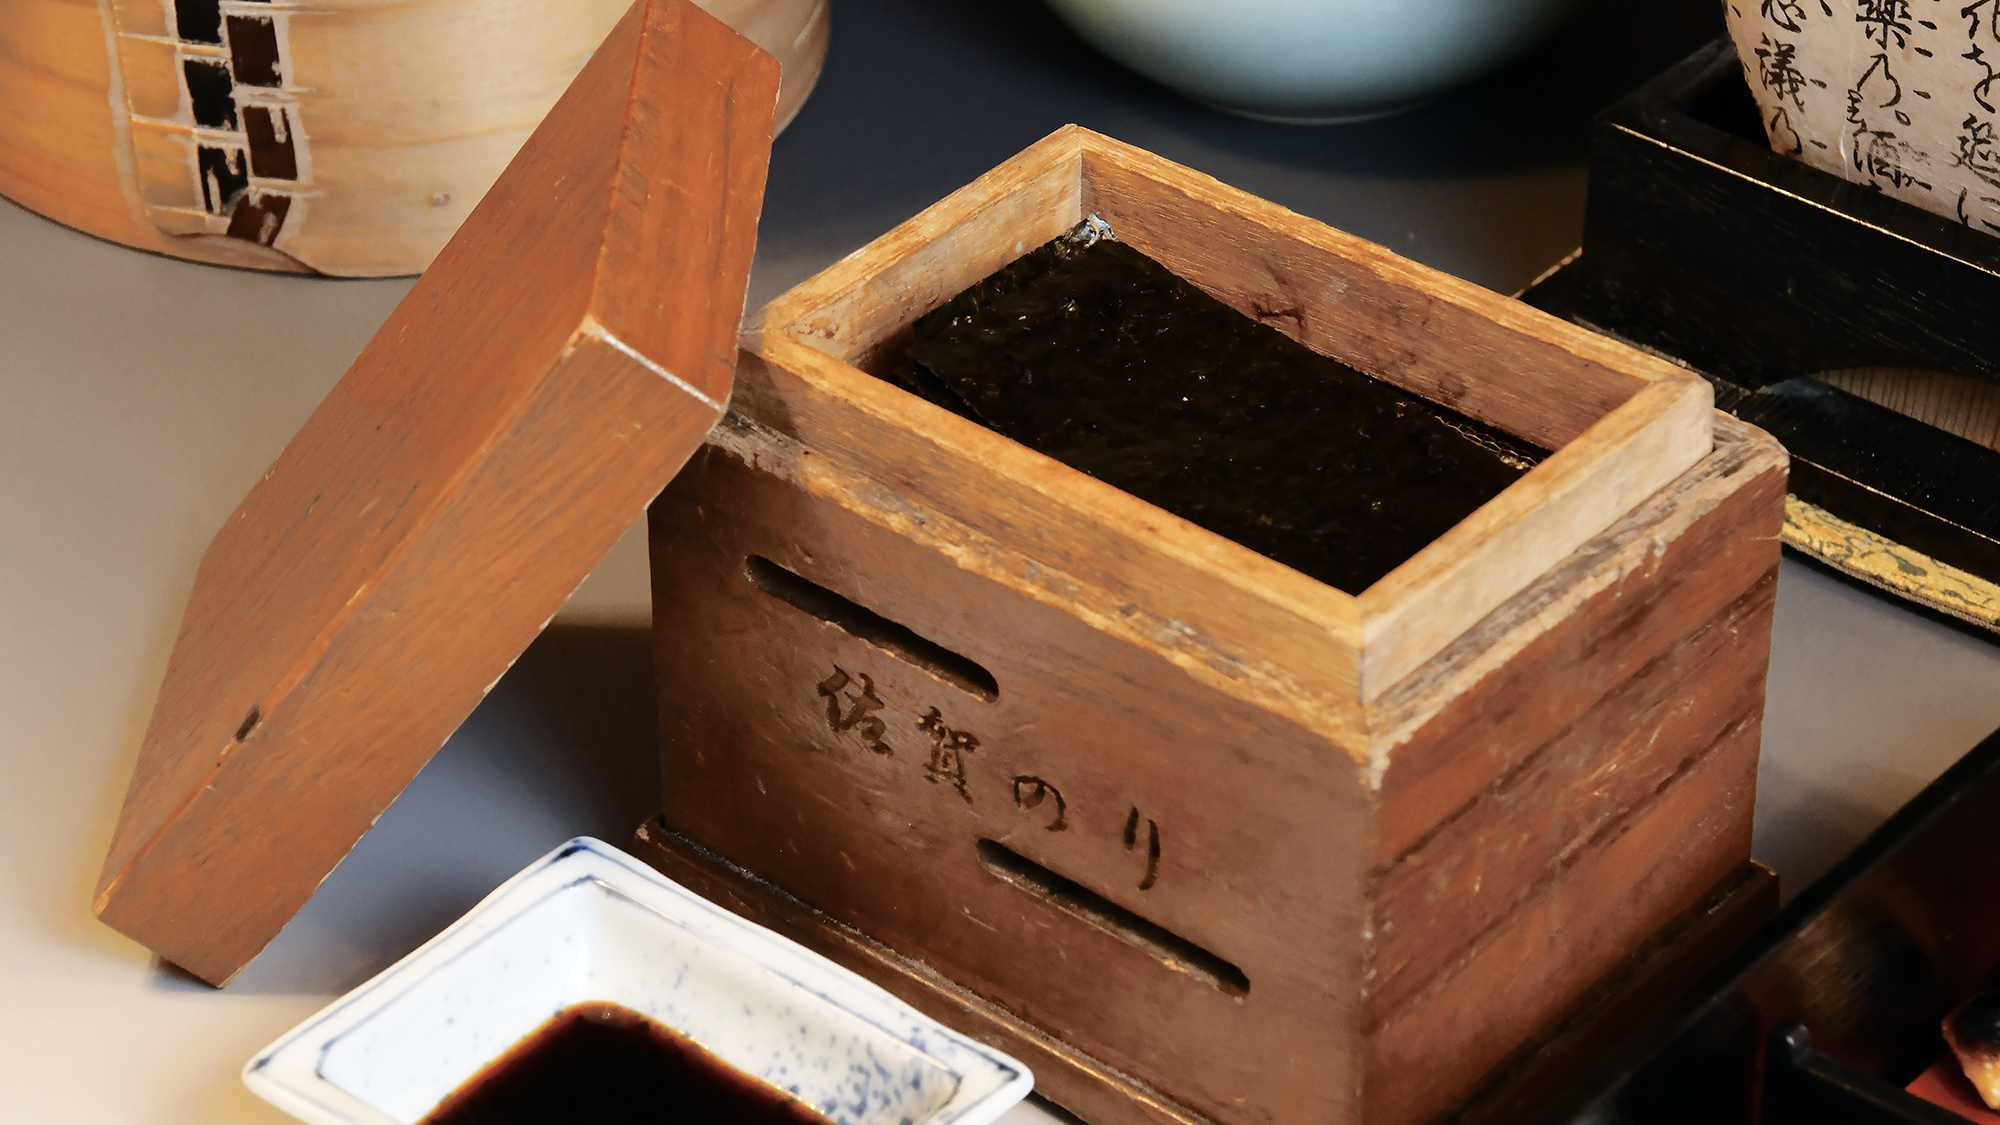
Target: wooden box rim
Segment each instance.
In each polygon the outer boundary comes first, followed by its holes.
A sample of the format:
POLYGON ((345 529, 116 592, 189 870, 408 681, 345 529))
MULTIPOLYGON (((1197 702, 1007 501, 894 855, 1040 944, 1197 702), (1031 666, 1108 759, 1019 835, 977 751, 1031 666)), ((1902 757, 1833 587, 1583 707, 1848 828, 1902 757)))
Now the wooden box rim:
POLYGON ((1502 603, 1706 455, 1712 447, 1712 394, 1707 383, 1683 369, 1074 124, 1058 131, 765 306, 746 321, 741 344, 754 360, 780 367, 884 426, 918 428, 940 450, 1021 483, 1048 503, 1070 510, 1220 583, 1296 615, 1352 660, 1352 693, 1341 708, 1365 706, 1408 677, 1502 603), (1340 591, 875 378, 861 370, 918 316, 1091 213, 1105 213, 1122 186, 1140 185, 1171 213, 1163 222, 1224 242, 1222 262, 1191 262, 1143 218, 1108 215, 1115 234, 1230 305, 1366 372, 1554 450, 1550 458, 1358 596, 1340 591), (1271 311, 1230 283, 1231 261, 1268 274, 1294 258, 1329 281, 1294 307, 1271 311), (1268 234, 1262 247, 1228 239, 1244 231, 1268 234))

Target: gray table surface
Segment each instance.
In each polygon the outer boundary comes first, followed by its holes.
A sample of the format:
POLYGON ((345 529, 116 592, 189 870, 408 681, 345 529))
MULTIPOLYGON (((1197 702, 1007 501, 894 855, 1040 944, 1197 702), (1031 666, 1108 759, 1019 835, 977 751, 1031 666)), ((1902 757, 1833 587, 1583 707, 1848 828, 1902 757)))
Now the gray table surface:
MULTIPOLYGON (((19 1121, 227 1123, 283 1120, 240 1088, 236 1070, 256 1048, 420 942, 528 861, 574 833, 620 840, 657 805, 643 541, 630 534, 271 948, 225 992, 191 982, 92 920, 87 904, 199 556, 209 538, 408 288, 408 280, 350 282, 268 276, 193 265, 110 246, 0 203, 0 856, 0 1116, 19 1121)), ((1368 125, 1306 131, 1241 121, 1194 106, 1097 58, 1032 3, 839 0, 829 67, 817 95, 776 146, 751 301, 772 297, 1065 122, 1081 122, 1501 292, 1516 290, 1580 239, 1588 114, 1702 41, 1715 23, 1712 5, 1592 3, 1555 41, 1506 71, 1416 113, 1368 125)), ((2000 649, 1788 560, 1780 583, 1757 813, 1756 851, 1796 891, 2000 721, 2000 649)))

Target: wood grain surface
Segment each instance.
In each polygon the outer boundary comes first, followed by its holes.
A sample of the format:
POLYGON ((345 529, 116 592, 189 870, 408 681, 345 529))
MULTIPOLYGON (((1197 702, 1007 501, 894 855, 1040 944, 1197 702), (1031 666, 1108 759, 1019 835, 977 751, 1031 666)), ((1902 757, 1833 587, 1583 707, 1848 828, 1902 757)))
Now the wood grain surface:
POLYGON ((107 44, 106 13, 95 0, 30 0, 9 6, 7 35, 0 36, 0 194, 38 213, 94 235, 143 249, 227 265, 290 272, 308 272, 304 266, 254 242, 221 238, 177 239, 146 220, 127 183, 135 174, 123 122, 112 104, 113 63, 107 44))
MULTIPOLYGON (((1036 1075, 1036 1092, 1094 1125, 1210 1125, 1211 1121, 1141 1079, 1110 1066, 948 979, 920 960, 904 956, 668 828, 657 819, 640 826, 633 843, 635 853, 680 884, 725 907, 789 937, 874 980, 907 1003, 1026 1062, 1036 1075)), ((1547 1036, 1528 1043, 1465 1106, 1438 1119, 1471 1125, 1526 1120, 1611 1038, 1735 950, 1778 910, 1776 874, 1751 860, 1659 932, 1567 1012, 1547 1036)))
POLYGON ((1531 1120, 1574 1086, 1582 1074, 1633 1028, 1688 991, 1690 981, 1699 980, 1751 940, 1779 909, 1779 879, 1775 871, 1753 860, 1743 864, 1684 915, 1672 921, 1575 1004, 1551 1033, 1528 1046, 1496 1071, 1472 1100, 1450 1115, 1456 1125, 1484 1125, 1531 1120))
POLYGON ((1720 417, 1716 451, 1515 598, 1369 717, 1396 744, 1378 789, 1331 736, 1207 687, 1163 653, 1078 610, 1102 597, 887 483, 734 414, 651 509, 668 804, 660 828, 724 858, 896 956, 869 962, 894 977, 900 957, 980 998, 961 1017, 1012 1046, 1031 1028, 1077 1056, 1057 1098, 1097 1123, 1182 1116, 1243 1123, 1301 1119, 1419 1122, 1452 1107, 1746 858, 1783 485, 1783 453, 1757 431, 1720 417), (975 664, 990 677, 990 693, 884 639, 882 619, 975 664), (882 620, 828 609, 839 600, 882 620), (773 584, 769 566, 805 585, 773 584))
MULTIPOLYGON (((360 0, 312 0, 222 19, 213 44, 178 34, 172 7, 158 0, 13 0, 0 46, 0 194, 66 225, 141 249, 212 263, 270 270, 364 276, 418 273, 430 264, 622 14, 629 0, 422 0, 388 5, 360 0), (234 121, 207 121, 182 73, 189 64, 222 76, 222 104, 233 108, 234 121), (237 203, 217 199, 200 160, 229 158, 246 177, 237 203), (232 75, 232 53, 249 55, 255 30, 269 39, 273 69, 232 75), (269 215, 283 201, 269 229, 235 219, 254 204, 269 215), (259 161, 261 144, 276 144, 286 159, 259 161)), ((819 77, 829 39, 829 0, 699 0, 702 7, 778 58, 783 71, 778 128, 796 114, 819 77)))
POLYGON ((1847 392, 1929 425, 2000 452, 2000 386, 1979 379, 1942 372, 1879 367, 1855 368, 1817 373, 1814 377, 1847 392))
POLYGON ((930 967, 923 960, 904 955, 803 902, 772 883, 706 849, 655 820, 641 826, 633 840, 634 853, 678 883, 740 915, 772 929, 865 976, 933 1018, 965 1031, 1027 1063, 1035 1077, 1035 1092, 1093 1125, 1209 1125, 1213 1122, 1149 1084, 1094 1057, 1072 1043, 1023 1020, 930 967))
POLYGON ((775 60, 685 0, 648 0, 627 15, 431 270, 402 303, 211 544, 201 565, 96 895, 100 918, 209 982, 225 982, 271 938, 465 716, 699 442, 727 401, 779 80, 775 60))
POLYGON ((1186 1105, 1213 1107, 1261 1094, 1291 1117, 1322 1119, 1356 1077, 1353 1044, 1316 1032, 1359 1019, 1360 963, 1331 933, 1360 933, 1369 798, 1351 762, 1316 733, 1220 693, 1197 690, 1154 650, 1097 629, 1061 607, 1022 597, 1015 575, 1031 565, 989 542, 978 548, 995 572, 962 570, 954 551, 979 539, 935 511, 905 521, 870 482, 775 441, 758 449, 759 470, 715 445, 692 461, 652 509, 663 719, 667 824, 1119 1070, 1147 1076, 1186 1105), (746 558, 765 558, 979 664, 999 685, 990 701, 760 588, 744 571, 746 558), (1091 925, 1043 892, 996 875, 982 841, 993 842, 1225 962, 1241 975, 1237 986, 1193 957, 1165 955, 1117 924, 1091 925), (939 752, 953 753, 951 778, 937 778, 939 752), (1273 1085, 1272 1073, 1313 1078, 1273 1085), (712 637, 742 638, 718 653, 712 637))

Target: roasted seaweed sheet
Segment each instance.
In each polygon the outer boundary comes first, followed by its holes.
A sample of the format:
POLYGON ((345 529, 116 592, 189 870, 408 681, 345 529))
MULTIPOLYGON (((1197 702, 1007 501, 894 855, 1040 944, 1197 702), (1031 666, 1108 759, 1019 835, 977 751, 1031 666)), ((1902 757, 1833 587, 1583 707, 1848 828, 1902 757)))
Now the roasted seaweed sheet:
POLYGON ((1322 355, 1223 304, 1089 222, 986 279, 915 322, 909 355, 888 378, 945 408, 1345 592, 1360 593, 1507 487, 1546 452, 1322 355))

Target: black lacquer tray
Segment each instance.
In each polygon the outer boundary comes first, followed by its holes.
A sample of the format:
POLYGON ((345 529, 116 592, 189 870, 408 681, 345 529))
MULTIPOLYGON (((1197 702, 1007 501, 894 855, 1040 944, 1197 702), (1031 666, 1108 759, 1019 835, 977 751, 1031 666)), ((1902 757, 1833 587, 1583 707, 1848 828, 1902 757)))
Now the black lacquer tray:
POLYGON ((1864 581, 1990 629, 2000 628, 2000 453, 1816 380, 1816 373, 1905 367, 2000 383, 2000 240, 1771 152, 1729 40, 1711 43, 1603 113, 1594 125, 1584 247, 1521 294, 1531 304, 1681 361, 1713 380, 1719 406, 1778 436, 1794 457, 1786 542, 1864 581))

